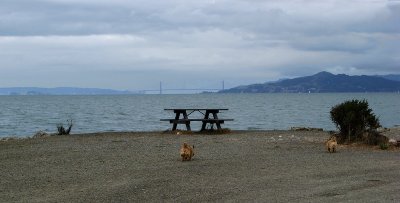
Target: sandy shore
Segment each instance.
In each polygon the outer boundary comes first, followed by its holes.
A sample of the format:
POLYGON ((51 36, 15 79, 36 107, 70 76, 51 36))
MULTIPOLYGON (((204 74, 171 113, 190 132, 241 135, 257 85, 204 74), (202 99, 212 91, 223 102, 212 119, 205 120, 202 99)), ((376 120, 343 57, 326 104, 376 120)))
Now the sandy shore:
MULTIPOLYGON (((177 202, 226 201, 243 202, 354 202, 400 202, 400 150, 381 150, 365 147, 339 146, 338 153, 332 154, 326 152, 323 143, 329 136, 326 132, 271 131, 240 131, 222 135, 206 135, 202 134, 184 135, 166 134, 159 132, 129 133, 102 133, 4 141, 0 143, 0 202, 177 202), (180 162, 179 149, 183 141, 195 145, 195 156, 192 162, 180 162)), ((393 136, 398 136, 392 130, 393 136)))

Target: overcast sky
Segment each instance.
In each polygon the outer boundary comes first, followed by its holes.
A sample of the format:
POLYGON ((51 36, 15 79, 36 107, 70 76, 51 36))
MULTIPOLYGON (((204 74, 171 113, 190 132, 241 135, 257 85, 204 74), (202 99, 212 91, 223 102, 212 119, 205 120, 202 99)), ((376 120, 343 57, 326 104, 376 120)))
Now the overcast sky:
POLYGON ((125 90, 157 89, 161 80, 165 88, 219 88, 223 79, 227 88, 243 84, 257 83, 314 74, 320 71, 329 71, 333 73, 357 74, 400 74, 400 0, 394 0, 164 0, 160 1, 144 0, 0 0, 0 87, 27 86, 50 87, 64 86, 109 88, 125 90))

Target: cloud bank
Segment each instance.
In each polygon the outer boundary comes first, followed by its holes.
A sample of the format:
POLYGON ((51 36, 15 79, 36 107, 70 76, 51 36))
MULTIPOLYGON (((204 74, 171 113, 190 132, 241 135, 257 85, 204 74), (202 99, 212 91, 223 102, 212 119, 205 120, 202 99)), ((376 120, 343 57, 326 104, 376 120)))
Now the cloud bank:
POLYGON ((400 1, 368 0, 333 0, 321 1, 291 0, 284 1, 240 0, 169 0, 162 1, 122 0, 109 1, 104 0, 2 0, 0 4, 0 86, 44 86, 48 87, 65 86, 102 87, 121 89, 141 89, 156 88, 160 81, 173 87, 188 87, 211 88, 225 80, 228 87, 244 84, 274 80, 281 78, 309 75, 324 70, 335 73, 358 74, 375 74, 400 73, 400 1))

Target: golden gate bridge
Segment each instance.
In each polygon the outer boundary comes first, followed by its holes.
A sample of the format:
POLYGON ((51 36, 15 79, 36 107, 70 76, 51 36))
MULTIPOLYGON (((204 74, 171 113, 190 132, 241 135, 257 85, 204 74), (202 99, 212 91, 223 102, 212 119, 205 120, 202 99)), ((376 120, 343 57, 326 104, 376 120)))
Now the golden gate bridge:
POLYGON ((151 93, 154 94, 163 94, 166 92, 181 92, 179 93, 191 91, 192 92, 215 92, 226 89, 225 88, 225 84, 223 80, 221 88, 163 88, 162 82, 159 83, 159 89, 152 89, 140 90, 139 92, 143 94, 151 93))

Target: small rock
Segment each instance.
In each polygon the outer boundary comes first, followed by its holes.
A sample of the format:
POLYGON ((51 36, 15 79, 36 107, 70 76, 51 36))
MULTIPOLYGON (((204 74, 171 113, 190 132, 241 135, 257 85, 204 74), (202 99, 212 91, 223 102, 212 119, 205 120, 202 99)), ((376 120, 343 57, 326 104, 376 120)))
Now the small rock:
POLYGON ((49 134, 43 131, 38 131, 37 134, 36 132, 34 136, 33 134, 33 138, 39 138, 51 136, 49 134))
POLYGON ((305 131, 308 129, 304 127, 291 127, 291 130, 294 131, 305 131))
POLYGON ((303 127, 291 127, 291 130, 294 131, 323 131, 323 129, 321 128, 317 128, 303 127))
POLYGON ((15 139, 12 137, 4 137, 3 139, 2 137, 0 141, 7 141, 15 139))
POLYGON ((390 130, 389 128, 380 127, 375 130, 379 133, 383 133, 387 131, 391 131, 390 130))
POLYGON ((389 139, 388 144, 391 146, 395 146, 396 147, 400 146, 400 141, 393 139, 389 139))

